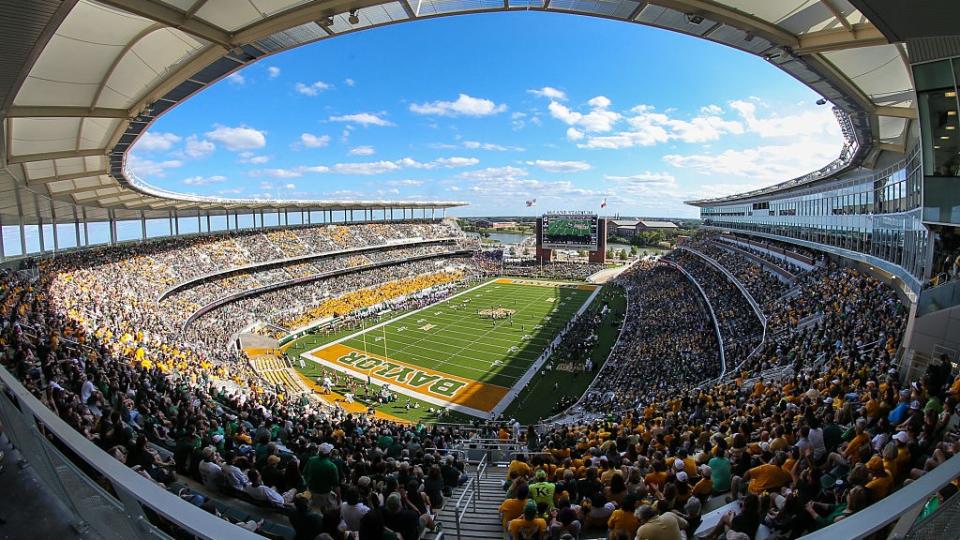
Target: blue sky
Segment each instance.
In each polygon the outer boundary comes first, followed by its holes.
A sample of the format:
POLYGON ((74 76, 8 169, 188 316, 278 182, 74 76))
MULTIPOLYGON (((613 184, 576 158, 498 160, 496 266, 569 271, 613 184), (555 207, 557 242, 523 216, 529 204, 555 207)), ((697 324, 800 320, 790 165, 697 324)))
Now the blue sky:
POLYGON ((158 120, 136 146, 127 165, 142 178, 157 186, 188 193, 257 198, 332 198, 456 200, 471 203, 459 215, 532 214, 554 209, 597 210, 605 197, 609 204, 603 213, 648 216, 696 216, 696 210, 681 203, 684 199, 729 194, 788 179, 823 166, 839 154, 842 138, 829 106, 816 106, 816 94, 761 59, 710 42, 643 26, 587 17, 535 12, 513 12, 440 18, 358 32, 269 57, 204 90, 158 120), (527 209, 523 201, 536 198, 536 207, 527 209))

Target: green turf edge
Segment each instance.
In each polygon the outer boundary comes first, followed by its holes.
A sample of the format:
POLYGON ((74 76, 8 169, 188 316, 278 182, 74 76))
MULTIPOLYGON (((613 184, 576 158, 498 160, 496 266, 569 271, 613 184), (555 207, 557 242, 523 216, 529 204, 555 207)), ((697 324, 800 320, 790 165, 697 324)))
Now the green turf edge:
POLYGON ((558 412, 552 409, 560 397, 569 396, 577 399, 583 394, 601 369, 619 335, 627 305, 625 292, 620 286, 609 284, 604 284, 600 294, 592 302, 588 312, 593 312, 601 308, 605 299, 609 301, 610 309, 602 322, 597 344, 591 355, 595 370, 591 373, 581 373, 574 377, 570 373, 556 370, 548 372, 544 375, 536 374, 530 383, 505 410, 502 416, 507 419, 513 418, 524 424, 536 423, 558 412), (559 383, 559 389, 554 391, 554 383, 559 383))

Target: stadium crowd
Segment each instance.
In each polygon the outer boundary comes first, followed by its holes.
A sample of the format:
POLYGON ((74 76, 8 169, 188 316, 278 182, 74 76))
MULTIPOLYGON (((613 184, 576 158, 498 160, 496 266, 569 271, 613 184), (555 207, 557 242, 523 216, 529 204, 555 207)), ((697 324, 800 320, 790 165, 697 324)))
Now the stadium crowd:
MULTIPOLYGON (((724 497, 742 501, 708 533, 715 537, 755 539, 761 525, 788 539, 851 516, 956 454, 958 441, 960 378, 952 379, 948 363, 934 362, 920 381, 903 383, 893 361, 905 326, 906 310, 891 288, 855 270, 829 264, 797 281, 801 292, 778 305, 764 304, 787 322, 753 360, 719 382, 704 382, 720 373, 718 342, 698 291, 676 269, 640 262, 618 279, 631 296, 623 334, 585 406, 602 417, 590 422, 531 429, 523 442, 531 452, 510 462, 500 518, 512 540, 555 538, 589 529, 607 529, 610 539, 678 538, 698 530, 704 506, 724 497), (776 364, 793 370, 777 380, 755 377, 776 364), (802 328, 795 323, 816 312, 822 319, 802 328)), ((405 426, 267 392, 246 364, 201 341, 189 346, 177 338, 141 281, 152 255, 124 248, 75 253, 42 262, 37 281, 6 270, 0 276, 1 360, 39 399, 87 438, 152 481, 172 488, 189 476, 205 485, 204 496, 187 489, 181 495, 217 515, 219 499, 240 498, 276 511, 276 520, 289 522, 296 538, 345 538, 352 531, 361 539, 412 538, 438 526, 437 512, 454 487, 465 480, 463 464, 445 451, 462 436, 456 428, 405 426)), ((758 335, 756 318, 738 290, 694 254, 679 252, 671 257, 700 281, 718 315, 724 340, 758 335)), ((399 274, 352 274, 340 292, 437 272, 437 265, 431 261, 392 266, 399 274)), ((253 521, 241 525, 262 532, 265 523, 253 521)), ((951 484, 940 493, 945 499, 957 491, 951 484)), ((512 439, 518 431, 501 430, 501 438, 512 439)), ((243 315, 225 311, 222 321, 243 315)))

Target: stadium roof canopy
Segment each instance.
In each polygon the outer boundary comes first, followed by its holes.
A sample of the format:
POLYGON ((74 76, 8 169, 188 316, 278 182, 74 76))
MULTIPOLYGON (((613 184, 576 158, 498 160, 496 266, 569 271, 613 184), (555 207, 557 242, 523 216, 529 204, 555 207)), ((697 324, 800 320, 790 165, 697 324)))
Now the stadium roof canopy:
POLYGON ((108 208, 117 217, 165 217, 174 209, 183 215, 211 209, 396 207, 443 208, 464 204, 456 202, 366 201, 282 201, 223 199, 177 194, 154 188, 125 171, 126 152, 152 121, 186 98, 233 72, 268 55, 338 35, 402 21, 476 12, 532 10, 589 15, 664 28, 724 44, 762 57, 798 79, 838 107, 848 141, 841 160, 818 172, 821 177, 887 150, 904 152, 909 124, 916 117, 915 96, 903 46, 891 43, 849 0, 313 0, 0 0, 0 115, 3 119, 0 182, 0 215, 19 215, 26 221, 72 219, 81 208, 88 219, 106 218, 108 208))

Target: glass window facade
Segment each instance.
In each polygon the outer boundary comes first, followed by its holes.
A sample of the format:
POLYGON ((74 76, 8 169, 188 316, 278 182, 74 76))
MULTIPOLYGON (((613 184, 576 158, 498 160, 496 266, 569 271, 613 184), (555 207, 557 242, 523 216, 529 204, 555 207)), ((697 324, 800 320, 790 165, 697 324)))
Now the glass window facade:
POLYGON ((960 57, 915 65, 913 69, 916 86, 921 128, 921 139, 923 147, 924 199, 923 217, 925 221, 939 223, 960 224, 960 122, 960 100, 958 96, 958 82, 960 78, 960 57))
POLYGON ((732 202, 701 208, 701 217, 706 225, 742 231, 750 231, 807 241, 873 256, 899 266, 918 282, 928 277, 927 249, 928 235, 921 216, 921 168, 919 147, 915 147, 904 160, 871 175, 828 181, 805 189, 767 196, 764 201, 732 202))

